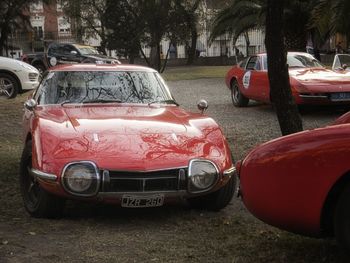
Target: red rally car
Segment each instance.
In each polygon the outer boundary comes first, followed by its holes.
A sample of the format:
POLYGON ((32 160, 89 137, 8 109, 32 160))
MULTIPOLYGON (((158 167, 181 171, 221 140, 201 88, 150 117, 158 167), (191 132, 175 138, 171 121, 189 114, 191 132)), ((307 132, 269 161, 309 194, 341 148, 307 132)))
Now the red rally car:
MULTIPOLYGON (((288 52, 287 57, 287 63, 289 67, 290 84, 292 93, 296 104, 342 104, 346 103, 350 104, 350 76, 343 71, 336 72, 326 68, 310 54, 301 52, 288 52)), ((248 105, 249 99, 269 103, 270 97, 269 83, 267 71, 267 58, 266 53, 251 56, 242 61, 237 65, 231 68, 228 72, 225 79, 227 87, 231 90, 231 96, 233 105, 237 107, 244 107, 248 105)))
POLYGON ((309 130, 276 139, 263 144, 252 150, 243 160, 238 162, 236 166, 240 179, 240 193, 247 209, 258 218, 267 223, 286 230, 310 236, 335 236, 341 246, 349 252, 350 246, 350 126, 350 115, 346 114, 329 126, 313 130, 309 130))
MULTIPOLYGON (((83 200, 116 203, 124 207, 153 207, 162 205, 172 198, 185 198, 192 206, 218 210, 226 206, 230 201, 234 193, 236 184, 230 150, 227 142, 221 130, 214 120, 201 113, 190 113, 180 108, 173 98, 161 76, 152 69, 138 66, 109 64, 77 64, 53 67, 46 72, 41 83, 32 96, 25 104, 25 111, 23 120, 24 144, 20 167, 20 187, 26 210, 34 217, 53 217, 61 214, 65 199, 72 198, 83 200)), ((197 105, 203 111, 208 106, 204 100, 197 105)))

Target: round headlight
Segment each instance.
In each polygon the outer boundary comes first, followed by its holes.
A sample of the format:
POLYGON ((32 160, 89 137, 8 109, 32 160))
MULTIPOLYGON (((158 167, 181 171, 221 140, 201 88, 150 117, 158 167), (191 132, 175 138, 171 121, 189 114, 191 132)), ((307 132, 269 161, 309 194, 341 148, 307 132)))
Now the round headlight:
POLYGON ((75 163, 71 163, 67 165, 64 169, 62 177, 62 182, 65 189, 70 193, 82 196, 91 196, 96 194, 99 188, 100 178, 98 170, 95 164, 91 162, 79 162, 75 163))
POLYGON ((213 186, 217 180, 218 176, 218 170, 214 163, 210 161, 206 160, 191 160, 189 167, 189 178, 190 182, 189 191, 192 192, 199 192, 207 190, 213 186))

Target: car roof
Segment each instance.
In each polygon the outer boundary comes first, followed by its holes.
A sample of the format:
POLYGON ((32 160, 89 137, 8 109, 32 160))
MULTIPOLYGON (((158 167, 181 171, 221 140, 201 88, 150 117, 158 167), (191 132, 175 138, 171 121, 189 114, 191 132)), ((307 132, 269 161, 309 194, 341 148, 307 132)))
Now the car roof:
MULTIPOLYGON (((312 55, 306 52, 290 51, 288 51, 287 54, 290 55, 299 55, 297 54, 302 55, 312 55)), ((261 53, 256 54, 256 56, 265 56, 268 54, 265 52, 261 53)))
POLYGON ((157 71, 151 68, 146 67, 137 65, 123 64, 95 64, 81 63, 79 64, 64 64, 58 65, 49 69, 49 71, 102 71, 133 71, 152 72, 157 72, 157 71))

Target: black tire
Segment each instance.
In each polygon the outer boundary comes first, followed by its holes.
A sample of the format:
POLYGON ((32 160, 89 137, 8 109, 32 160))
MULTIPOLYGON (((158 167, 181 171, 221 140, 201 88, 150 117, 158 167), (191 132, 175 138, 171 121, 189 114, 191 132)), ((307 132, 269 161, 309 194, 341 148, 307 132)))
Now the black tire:
POLYGON ((0 73, 0 96, 3 96, 9 99, 12 98, 16 97, 19 91, 20 84, 18 82, 14 77, 9 74, 5 73, 0 73))
POLYGON ((213 211, 218 211, 226 207, 230 202, 236 190, 237 180, 237 179, 236 175, 233 175, 225 186, 215 192, 211 193, 207 195, 191 198, 187 200, 191 207, 198 209, 205 209, 213 211))
POLYGON ((339 245, 346 253, 350 254, 350 208, 349 210, 350 202, 350 183, 348 183, 341 194, 336 206, 334 220, 334 233, 337 241, 339 245))
POLYGON ((233 105, 237 107, 245 107, 248 105, 249 101, 249 99, 244 96, 241 92, 237 81, 235 80, 234 79, 231 83, 231 97, 233 105))
POLYGON ((29 169, 31 169, 32 161, 32 146, 31 141, 28 141, 22 153, 20 165, 20 175, 19 177, 20 189, 24 203, 24 206, 26 210, 31 216, 39 218, 56 218, 61 216, 65 205, 65 200, 55 196, 47 192, 41 188, 39 184, 29 173, 29 169))

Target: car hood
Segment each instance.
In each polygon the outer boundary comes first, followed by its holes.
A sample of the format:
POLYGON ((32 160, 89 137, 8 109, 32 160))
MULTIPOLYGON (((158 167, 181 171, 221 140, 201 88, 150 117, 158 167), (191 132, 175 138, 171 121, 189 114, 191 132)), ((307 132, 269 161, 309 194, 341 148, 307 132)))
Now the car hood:
POLYGON ((209 158, 215 161, 220 165, 227 153, 226 145, 218 125, 209 117, 199 114, 192 114, 174 106, 75 106, 62 106, 36 108, 37 124, 37 133, 40 133, 40 147, 41 151, 39 155, 43 164, 59 159, 72 161, 85 160, 94 161, 100 167, 105 169, 150 170, 186 166, 190 158, 209 158))
POLYGON ((311 91, 320 91, 324 92, 331 91, 350 91, 350 76, 343 73, 339 73, 323 68, 311 68, 307 69, 293 69, 289 70, 289 74, 292 79, 301 84, 305 88, 311 91))

